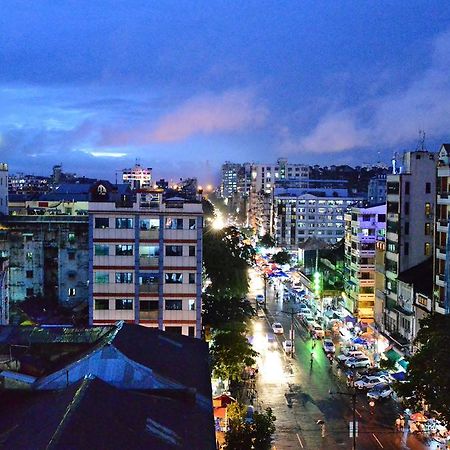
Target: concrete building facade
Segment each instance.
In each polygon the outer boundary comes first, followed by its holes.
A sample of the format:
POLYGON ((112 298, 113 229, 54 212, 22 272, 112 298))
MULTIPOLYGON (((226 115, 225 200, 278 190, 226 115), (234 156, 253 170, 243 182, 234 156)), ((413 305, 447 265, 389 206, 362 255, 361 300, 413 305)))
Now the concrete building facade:
POLYGON ((122 174, 122 179, 123 183, 128 183, 132 189, 152 188, 152 168, 144 168, 139 164, 135 164, 134 168, 123 169, 122 174))

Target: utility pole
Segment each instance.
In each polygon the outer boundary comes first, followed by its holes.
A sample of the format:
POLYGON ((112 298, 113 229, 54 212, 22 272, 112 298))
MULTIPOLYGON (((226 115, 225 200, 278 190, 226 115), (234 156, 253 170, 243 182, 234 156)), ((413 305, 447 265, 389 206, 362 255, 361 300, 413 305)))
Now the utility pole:
POLYGON ((294 345, 295 341, 294 334, 294 310, 292 306, 291 308, 291 324, 290 331, 291 349, 291 358, 293 358, 294 354, 294 345))
POLYGON ((263 274, 264 286, 264 308, 266 311, 267 307, 267 274, 265 273, 263 274))

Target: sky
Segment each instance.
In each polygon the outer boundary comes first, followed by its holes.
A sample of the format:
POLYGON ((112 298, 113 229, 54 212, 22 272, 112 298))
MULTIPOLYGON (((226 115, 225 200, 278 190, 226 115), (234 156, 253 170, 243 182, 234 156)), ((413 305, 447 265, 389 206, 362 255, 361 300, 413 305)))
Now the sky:
POLYGON ((426 132, 425 147, 436 152, 442 142, 450 142, 450 3, 446 0, 328 0, 244 1, 186 0, 1 0, 0 29, 0 160, 9 163, 10 173, 50 174, 53 165, 62 163, 64 171, 113 180, 119 171, 136 163, 153 168, 154 178, 198 177, 202 183, 216 181, 223 161, 273 162, 281 156, 292 162, 322 165, 388 163, 394 153, 418 148, 420 129, 426 132))

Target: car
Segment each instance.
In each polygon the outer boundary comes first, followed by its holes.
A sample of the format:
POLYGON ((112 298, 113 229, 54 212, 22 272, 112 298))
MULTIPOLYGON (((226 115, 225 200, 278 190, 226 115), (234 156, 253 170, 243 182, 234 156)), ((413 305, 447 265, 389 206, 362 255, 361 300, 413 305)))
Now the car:
POLYGON ((311 315, 302 315, 301 318, 300 318, 305 327, 309 328, 310 326, 314 321, 314 317, 311 315))
POLYGON ((262 318, 266 317, 265 316, 264 310, 260 308, 258 308, 257 311, 257 317, 262 318))
POLYGON ((345 363, 347 359, 351 358, 352 357, 362 357, 366 355, 362 352, 358 350, 353 350, 351 351, 350 351, 342 353, 337 357, 339 361, 345 363))
POLYGON ((324 331, 320 325, 316 322, 313 322, 311 325, 311 332, 314 337, 320 339, 324 337, 324 331))
POLYGON ((346 360, 345 363, 346 366, 352 368, 366 367, 367 368, 371 366, 371 363, 369 359, 364 354, 363 356, 351 357, 346 360))
POLYGON ((393 390, 389 384, 385 383, 382 383, 377 385, 367 392, 367 396, 369 399, 373 399, 375 400, 387 398, 392 396, 393 394, 393 390))
POLYGON ((366 375, 361 378, 357 380, 354 384, 357 389, 371 389, 377 385, 381 383, 385 383, 386 382, 386 378, 379 376, 368 376, 366 375))
POLYGON ((335 353, 335 346, 332 340, 330 339, 324 339, 322 345, 325 352, 326 353, 335 353))
POLYGON ((272 325, 273 332, 276 334, 283 334, 284 332, 283 326, 278 322, 274 322, 272 325))
POLYGON ((288 339, 283 342, 283 347, 285 351, 285 352, 290 354, 293 350, 293 344, 292 340, 288 339))
POLYGON ((277 341, 273 333, 267 333, 267 346, 269 349, 273 349, 277 347, 277 341))
POLYGON ((256 296, 256 302, 259 304, 264 304, 264 295, 260 294, 259 294, 257 295, 256 296))

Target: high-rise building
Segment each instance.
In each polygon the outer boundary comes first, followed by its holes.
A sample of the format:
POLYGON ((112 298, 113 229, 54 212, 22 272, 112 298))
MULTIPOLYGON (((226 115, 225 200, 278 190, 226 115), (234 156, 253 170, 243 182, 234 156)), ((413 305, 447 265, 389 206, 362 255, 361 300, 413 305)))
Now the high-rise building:
POLYGON ((368 186, 368 198, 367 198, 369 205, 377 205, 386 203, 386 174, 380 174, 375 177, 370 179, 368 186))
POLYGON ((367 322, 372 322, 374 318, 375 290, 375 262, 376 242, 385 237, 386 219, 386 204, 372 207, 352 207, 345 215, 345 268, 344 272, 347 309, 353 312, 358 319, 367 322))
POLYGON ((118 202, 110 198, 107 191, 98 185, 99 192, 89 205, 90 261, 90 285, 89 299, 90 323, 95 325, 115 323, 118 319, 197 337, 201 337, 202 247, 203 212, 201 201, 187 200, 179 196, 163 199, 163 190, 138 191, 134 200, 131 196, 118 202))
POLYGON ((220 196, 223 198, 231 198, 234 194, 238 192, 239 176, 242 169, 242 164, 236 163, 232 163, 228 161, 222 165, 221 175, 220 196))
POLYGON ((8 215, 8 165, 5 163, 0 163, 0 214, 8 215))
POLYGON ((440 149, 438 156, 437 175, 436 223, 434 266, 434 310, 439 313, 446 314, 450 314, 450 285, 449 281, 450 267, 450 250, 450 181, 450 144, 443 144, 440 149))
POLYGON ((427 151, 422 150, 404 153, 401 167, 395 168, 395 173, 387 175, 387 214, 386 237, 385 276, 385 296, 383 300, 383 321, 380 328, 388 333, 393 341, 399 346, 410 346, 409 342, 401 336, 400 330, 412 328, 411 322, 414 318, 412 312, 404 307, 404 300, 398 289, 398 280, 401 273, 421 263, 432 256, 433 250, 433 237, 435 196, 436 154, 427 151))
POLYGON ((152 168, 144 168, 139 164, 135 164, 134 168, 123 169, 122 174, 122 178, 123 182, 129 184, 132 189, 137 189, 148 188, 152 187, 152 168))

